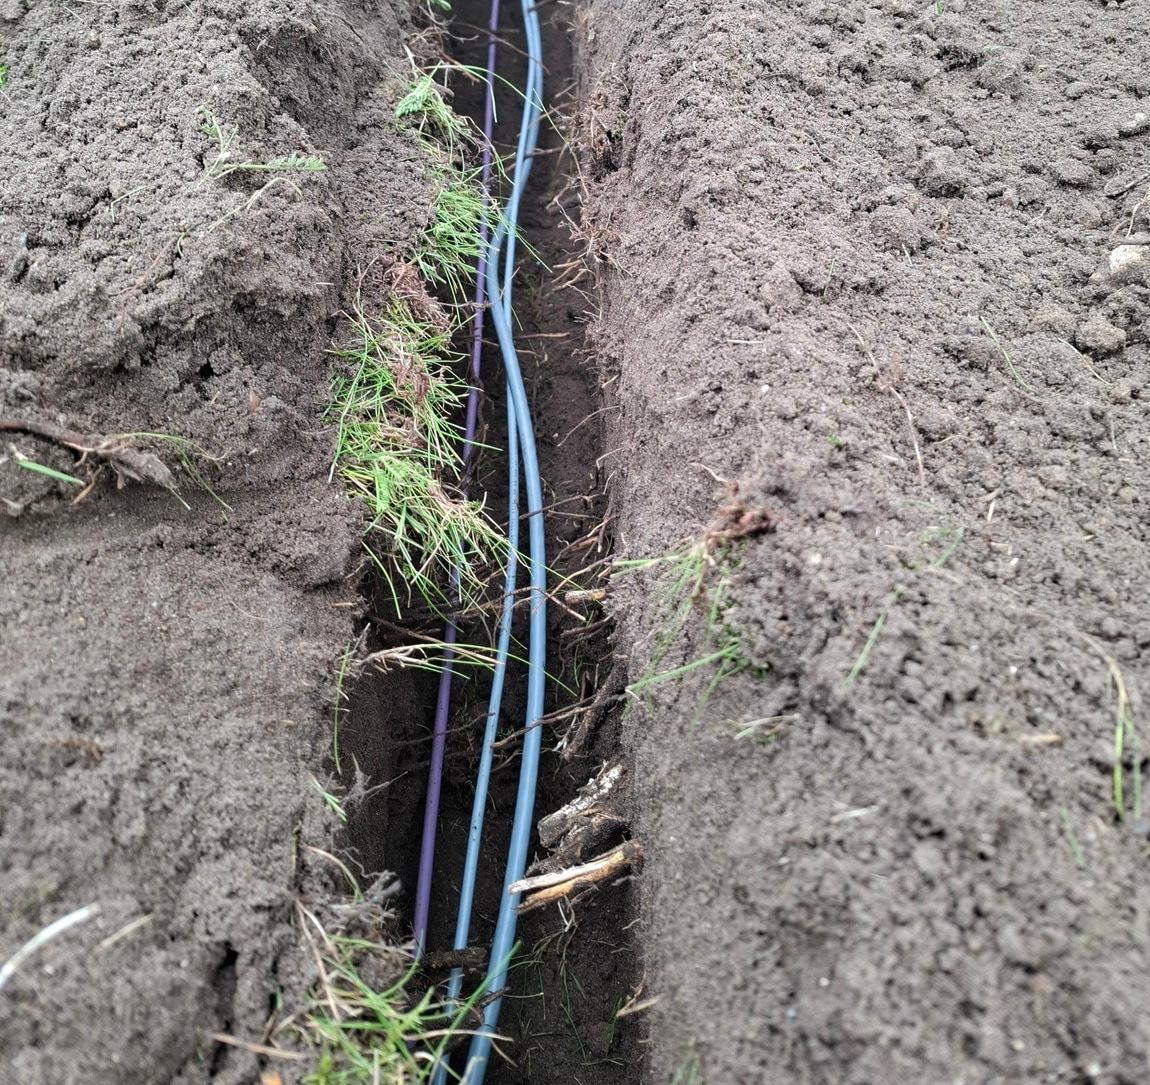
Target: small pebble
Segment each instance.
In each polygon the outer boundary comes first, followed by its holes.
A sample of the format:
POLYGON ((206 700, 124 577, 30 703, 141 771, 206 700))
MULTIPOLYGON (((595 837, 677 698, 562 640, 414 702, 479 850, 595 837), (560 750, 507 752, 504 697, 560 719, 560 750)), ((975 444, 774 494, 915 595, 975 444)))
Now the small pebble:
POLYGON ((1058 183, 1074 187, 1084 187, 1090 185, 1094 179, 1094 170, 1086 164, 1068 156, 1064 156, 1052 163, 1050 169, 1051 174, 1058 183))
POLYGON ((1110 279, 1113 284, 1150 286, 1150 246, 1125 244, 1120 245, 1111 252, 1108 259, 1108 268, 1110 279))
POLYGON ((922 875, 931 880, 940 880, 947 871, 947 863, 945 857, 940 849, 933 844, 924 842, 915 846, 912 852, 912 861, 922 875))
POLYGON ((1075 343, 1078 348, 1086 353, 1097 356, 1115 354, 1124 350, 1126 343, 1126 331, 1114 326, 1098 315, 1093 315, 1077 328, 1075 335, 1075 343))
POLYGON ((1092 88, 1090 83, 1083 81, 1074 81, 1066 86, 1063 93, 1065 97, 1073 101, 1078 99, 1089 93, 1092 88))
POLYGON ((1134 114, 1131 120, 1119 125, 1119 136, 1126 138, 1139 135, 1150 130, 1150 114, 1139 111, 1134 114))

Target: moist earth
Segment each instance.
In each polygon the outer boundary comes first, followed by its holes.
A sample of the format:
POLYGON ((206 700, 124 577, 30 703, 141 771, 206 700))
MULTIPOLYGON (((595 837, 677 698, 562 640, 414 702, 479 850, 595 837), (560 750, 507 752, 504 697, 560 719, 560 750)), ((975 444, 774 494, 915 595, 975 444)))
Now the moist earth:
MULTIPOLYGON (((600 679, 622 658, 642 692, 590 742, 584 762, 551 772, 542 802, 561 802, 620 741, 644 863, 636 878, 582 907, 573 933, 551 916, 524 930, 544 962, 523 981, 516 1065, 505 1079, 751 1082, 1142 1082, 1150 1071, 1148 838, 1136 741, 1148 678, 1145 385, 1150 334, 1150 49, 1143 3, 919 3, 587 3, 550 13, 552 41, 569 27, 576 59, 565 157, 557 141, 532 228, 555 232, 567 213, 586 268, 559 269, 556 300, 528 315, 541 443, 558 502, 578 497, 584 520, 555 520, 556 551, 600 527, 621 559, 651 559, 708 539, 722 605, 695 618, 662 658, 668 587, 657 566, 613 577, 607 610, 618 625, 600 679), (643 684, 711 653, 717 635, 741 668, 726 678, 705 665, 643 684), (1114 790, 1116 724, 1123 729, 1121 817, 1114 790), (583 359, 571 329, 588 323, 590 353, 583 359)), ((414 54, 439 55, 409 5, 194 2, 0 6, 6 173, 0 189, 0 421, 93 435, 168 434, 189 440, 190 475, 173 443, 133 438, 172 469, 179 495, 100 470, 90 491, 20 468, 19 455, 87 481, 99 457, 6 427, 0 454, 0 961, 56 918, 97 903, 97 915, 43 949, 0 992, 0 1082, 256 1082, 267 1064, 214 1036, 253 1039, 315 976, 293 920, 293 901, 337 900, 343 887, 309 845, 407 874, 411 811, 379 790, 340 842, 311 780, 326 784, 338 659, 365 621, 359 513, 329 476, 335 442, 322 420, 340 312, 386 300, 379 252, 408 243, 427 222, 431 194, 414 134, 393 121, 414 54), (245 162, 318 154, 323 172, 221 172, 212 118, 245 162)), ((386 784, 407 757, 418 774, 429 699, 417 680, 358 685, 346 726, 367 784, 386 784)), ((520 294, 541 269, 526 255, 520 294)))
MULTIPOLYGON (((590 0, 576 19, 589 246, 604 270, 605 309, 595 333, 609 409, 604 415, 620 556, 646 560, 743 515, 771 527, 730 546, 724 600, 711 619, 744 668, 707 690, 715 668, 652 684, 622 731, 634 759, 638 835, 648 856, 639 884, 647 982, 660 999, 649 1015, 648 1080, 857 1083, 1145 1080, 1150 1066, 1146 993, 1150 922, 1147 822, 1133 789, 1144 754, 1125 735, 1123 819, 1114 797, 1116 713, 1140 720, 1147 686, 1146 387, 1150 332, 1148 52, 1144 5, 1086 3, 786 3, 608 4, 590 0)), ((615 575, 614 609, 635 680, 648 676, 665 611, 654 571, 641 582, 615 575)), ((703 614, 659 669, 702 659, 711 647, 703 614)))
MULTIPOLYGON (((302 844, 330 847, 331 826, 311 780, 324 781, 337 664, 363 602, 355 587, 362 514, 328 478, 335 441, 322 419, 340 310, 382 303, 370 270, 384 243, 403 245, 425 224, 431 199, 414 134, 394 124, 395 92, 410 80, 413 12, 395 6, 205 3, 5 4, 0 12, 6 81, 0 100, 7 161, 0 199, 0 421, 63 427, 87 435, 158 434, 181 436, 193 476, 173 443, 132 438, 168 464, 179 494, 100 472, 90 492, 17 467, 18 454, 86 481, 97 460, 10 429, 0 435, 0 957, 7 957, 51 921, 94 903, 99 915, 44 948, 0 993, 0 1079, 6 1083, 255 1081, 255 1056, 213 1041, 213 1033, 259 1040, 284 988, 300 1000, 314 976, 291 921, 309 867, 302 844), (263 162, 293 154, 323 158, 323 173, 235 171, 208 177, 212 163, 263 162), (212 118, 231 142, 227 157, 203 125, 212 118)), ((320 876, 310 890, 337 894, 320 876)))

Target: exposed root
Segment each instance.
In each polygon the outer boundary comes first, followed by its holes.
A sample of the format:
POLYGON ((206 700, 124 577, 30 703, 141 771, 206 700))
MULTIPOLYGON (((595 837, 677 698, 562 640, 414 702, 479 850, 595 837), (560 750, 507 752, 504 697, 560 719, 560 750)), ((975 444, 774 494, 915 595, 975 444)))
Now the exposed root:
POLYGON ((639 842, 631 840, 586 864, 553 873, 520 880, 508 887, 508 894, 527 893, 531 894, 516 907, 517 914, 522 915, 563 899, 573 902, 603 883, 624 873, 642 858, 643 852, 639 842))
POLYGON ((86 435, 57 426, 24 420, 0 418, 0 431, 23 433, 55 443, 80 453, 80 464, 84 463, 90 455, 109 465, 116 474, 118 487, 122 488, 126 479, 160 485, 170 490, 175 489, 175 480, 169 468, 155 455, 135 447, 130 435, 86 435))

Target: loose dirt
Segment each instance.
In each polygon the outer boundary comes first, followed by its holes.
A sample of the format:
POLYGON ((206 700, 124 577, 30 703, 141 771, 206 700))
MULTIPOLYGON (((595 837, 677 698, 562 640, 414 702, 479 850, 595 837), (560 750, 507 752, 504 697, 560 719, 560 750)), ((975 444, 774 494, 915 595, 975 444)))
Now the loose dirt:
POLYGON ((196 484, 170 444, 142 441, 174 471, 182 498, 131 481, 120 491, 107 468, 78 505, 77 490, 15 466, 15 453, 86 480, 95 464, 58 445, 9 431, 0 436, 0 953, 4 959, 52 920, 95 902, 100 915, 43 950, 0 994, 0 1077, 7 1083, 255 1081, 255 1058, 211 1041, 213 1032, 260 1038, 281 986, 302 997, 308 974, 292 924, 292 898, 303 882, 299 842, 326 845, 330 834, 309 777, 323 779, 337 659, 352 634, 360 514, 327 479, 334 443, 321 421, 331 363, 325 355, 358 288, 371 306, 370 254, 383 239, 401 242, 419 228, 427 200, 412 136, 395 127, 391 83, 411 71, 401 43, 415 36, 407 13, 283 4, 4 6, 0 22, 8 84, 0 95, 7 160, 0 211, 0 415, 97 434, 177 433, 208 454, 191 458, 220 503, 196 484), (221 149, 202 129, 204 105, 235 135, 231 162, 319 152, 329 169, 264 187, 268 176, 242 170, 215 181, 204 176, 221 149))
MULTIPOLYGON (((655 558, 720 526, 741 538, 715 549, 705 585, 724 584, 709 640, 703 606, 659 662, 668 587, 658 568, 613 573, 603 625, 586 641, 556 612, 552 668, 570 686, 547 710, 620 686, 622 661, 633 684, 733 646, 740 674, 701 666, 649 684, 588 733, 581 756, 548 764, 537 814, 550 813, 619 750, 628 775, 630 831, 647 857, 636 877, 576 906, 577 927, 553 910, 528 920, 503 1019, 513 1059, 498 1081, 1141 1083, 1150 1071, 1148 837, 1132 729, 1121 757, 1122 817, 1114 809, 1115 724, 1123 712, 1140 728, 1148 680, 1145 391, 1150 327, 1150 51, 1140 3, 697 2, 685 6, 589 1, 549 11, 550 80, 571 147, 549 134, 524 222, 540 258, 525 255, 517 284, 549 493, 552 555, 564 575, 604 557, 655 558)), ((328 479, 334 441, 322 418, 341 311, 386 300, 378 257, 426 225, 431 193, 412 132, 394 124, 396 92, 434 42, 399 3, 16 4, 0 2, 0 111, 9 163, 0 190, 0 423, 0 495, 0 963, 55 918, 96 902, 98 915, 45 947, 0 990, 0 1083, 256 1083, 271 1064, 214 1036, 255 1040, 315 979, 292 905, 340 900, 342 879, 308 844, 413 885, 433 684, 404 672, 354 683, 340 732, 350 822, 341 834, 311 782, 330 785, 335 672, 348 642, 389 637, 360 560, 361 514, 328 479), (188 474, 174 445, 134 436, 123 447, 162 458, 180 494, 100 471, 90 492, 19 467, 19 456, 87 481, 100 459, 43 437, 58 427, 84 435, 179 434, 210 493, 188 474), (246 162, 319 154, 324 172, 204 174, 222 161, 202 105, 246 162)), ((465 818, 478 694, 462 689, 444 824, 465 818)), ((479 5, 456 12, 458 58, 474 60, 479 5)), ((492 824, 510 816, 514 759, 492 789, 492 824)), ((432 937, 447 943, 455 901, 433 901, 432 937)), ((453 885, 460 848, 443 843, 440 884, 453 885)), ((481 477, 494 510, 503 507, 494 459, 481 477)), ((494 909, 494 880, 481 894, 479 928, 494 909)), ((497 445, 502 408, 487 405, 497 445)))
MULTIPOLYGON (((1118 674, 1139 721, 1147 688, 1146 411, 1150 284, 1142 249, 1113 251, 1148 225, 1150 59, 1138 5, 921 3, 613 5, 583 5, 578 37, 590 221, 611 260, 598 348, 612 411, 605 415, 622 556, 652 557, 703 531, 730 494, 713 476, 737 481, 740 507, 766 511, 774 527, 737 551, 721 624, 765 677, 726 678, 699 712, 711 676, 651 686, 654 705, 625 724, 639 790, 636 831, 649 855, 640 885, 647 978, 661 1000, 651 1014, 649 1080, 699 1072, 700 1080, 823 1082, 1141 1081, 1148 1072, 1145 978, 1150 936, 1146 821, 1130 795, 1138 750, 1125 753, 1125 821, 1117 821, 1112 787, 1118 674)), ((656 578, 644 587, 616 577, 617 616, 642 678, 659 622, 656 578)), ((699 632, 662 669, 706 653, 699 632)))

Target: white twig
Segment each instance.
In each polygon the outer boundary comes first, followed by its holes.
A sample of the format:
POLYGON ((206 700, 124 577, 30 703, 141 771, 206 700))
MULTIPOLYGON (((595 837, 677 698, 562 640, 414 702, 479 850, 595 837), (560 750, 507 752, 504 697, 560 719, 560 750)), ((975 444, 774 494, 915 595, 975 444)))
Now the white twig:
POLYGON ((511 884, 506 891, 509 896, 557 886, 569 881, 591 877, 608 867, 616 860, 619 849, 615 850, 590 862, 553 873, 524 878, 511 884))
POLYGON ((99 912, 99 903, 93 903, 60 918, 41 930, 0 967, 0 991, 14 977, 21 964, 29 957, 49 942, 65 933, 72 928, 90 920, 99 912))
POLYGON ((150 923, 153 917, 151 913, 136 918, 102 941, 95 948, 94 953, 102 953, 133 933, 150 923))

